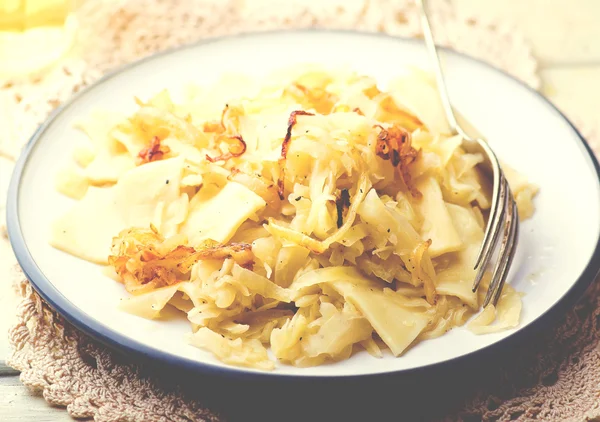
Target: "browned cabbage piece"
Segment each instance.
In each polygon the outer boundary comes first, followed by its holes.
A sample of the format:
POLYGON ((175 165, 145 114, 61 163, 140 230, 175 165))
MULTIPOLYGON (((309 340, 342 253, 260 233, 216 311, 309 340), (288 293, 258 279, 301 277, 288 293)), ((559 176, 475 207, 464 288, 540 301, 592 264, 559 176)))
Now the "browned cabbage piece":
POLYGON ((162 145, 159 136, 154 136, 151 141, 149 146, 145 147, 138 154, 137 161, 137 165, 141 165, 146 163, 160 160, 164 159, 166 155, 170 152, 170 148, 166 145, 162 145))
POLYGON ((297 101, 304 107, 308 109, 312 108, 320 114, 327 114, 331 112, 335 104, 338 100, 337 96, 320 87, 308 87, 299 83, 295 82, 285 89, 284 93, 289 95, 297 101))
POLYGON ((192 266, 199 260, 221 260, 232 258, 241 266, 246 268, 253 267, 253 256, 250 244, 236 243, 221 245, 209 241, 201 247, 196 248, 182 244, 183 239, 176 237, 165 239, 152 227, 148 229, 134 228, 124 230, 114 239, 111 254, 108 261, 120 277, 128 291, 134 293, 140 293, 177 283, 188 278, 192 266))
POLYGON ((222 154, 215 157, 210 157, 209 155, 205 155, 207 160, 213 163, 219 161, 226 161, 232 158, 241 156, 246 150, 246 144, 243 139, 241 135, 233 135, 224 137, 230 142, 229 150, 225 153, 222 154))
POLYGON ((176 115, 163 109, 151 106, 142 106, 129 120, 127 125, 123 128, 139 139, 151 139, 155 136, 162 140, 171 137, 191 145, 199 147, 206 147, 207 135, 194 126, 191 122, 189 116, 183 118, 176 115))
POLYGON ((281 157, 279 161, 280 169, 280 173, 279 178, 277 183, 279 196, 282 201, 284 198, 284 191, 285 169, 285 165, 287 156, 291 143, 291 139, 292 131, 294 126, 297 122, 297 116, 302 115, 308 116, 312 116, 315 114, 301 110, 291 111, 288 121, 288 125, 286 134, 282 144, 281 151, 281 157))
POLYGON ((382 159, 389 160, 396 169, 401 180, 413 197, 420 198, 421 194, 412 183, 410 171, 412 165, 416 160, 418 156, 418 152, 411 144, 410 133, 395 124, 386 129, 379 125, 377 126, 380 130, 377 141, 376 148, 377 155, 382 159))
POLYGON ((220 161, 226 161, 235 157, 239 157, 245 153, 247 146, 242 136, 239 132, 239 118, 244 115, 243 107, 226 104, 222 112, 220 122, 205 122, 203 126, 204 133, 213 133, 216 135, 214 139, 214 145, 218 148, 220 144, 224 142, 228 144, 228 151, 213 157, 206 155, 206 159, 213 163, 220 161))
POLYGON ((377 120, 382 121, 394 122, 409 131, 413 131, 424 126, 423 122, 413 114, 400 108, 389 94, 383 94, 379 104, 380 108, 376 116, 377 120))

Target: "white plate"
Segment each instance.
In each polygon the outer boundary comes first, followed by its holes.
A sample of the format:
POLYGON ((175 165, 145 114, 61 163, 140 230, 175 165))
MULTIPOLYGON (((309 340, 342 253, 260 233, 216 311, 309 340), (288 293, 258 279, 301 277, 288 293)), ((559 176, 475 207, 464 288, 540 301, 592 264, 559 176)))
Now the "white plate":
MULTIPOLYGON (((69 159, 74 143, 84 135, 72 127, 73 122, 98 108, 128 112, 134 109, 133 96, 147 97, 163 88, 179 91, 185 82, 209 83, 225 72, 245 72, 258 76, 295 63, 320 63, 326 65, 346 65, 386 83, 402 66, 413 65, 428 69, 429 64, 424 45, 419 41, 349 32, 300 31, 257 34, 219 39, 160 54, 128 66, 108 76, 78 95, 55 114, 34 136, 20 159, 10 187, 8 207, 9 234, 18 260, 35 287, 46 300, 74 324, 107 343, 190 369, 240 375, 260 372, 223 365, 208 353, 187 345, 183 337, 191 328, 184 318, 166 318, 160 321, 149 321, 118 311, 117 304, 126 294, 121 285, 103 276, 98 267, 52 248, 48 243, 50 223, 73 203, 54 190, 54 175, 69 159)), ((450 92, 456 107, 485 134, 501 158, 523 173, 541 188, 535 203, 538 210, 532 219, 522 223, 517 257, 509 281, 517 290, 524 292, 522 320, 518 329, 490 335, 476 336, 464 329, 456 329, 438 339, 422 342, 398 359, 388 355, 380 360, 362 352, 343 362, 311 368, 298 368, 280 364, 269 376, 351 376, 404 371, 447 362, 499 343, 519 331, 528 329, 551 309, 558 313, 593 280, 600 267, 600 199, 599 166, 582 138, 565 118, 539 94, 492 67, 447 50, 443 55, 450 92)))

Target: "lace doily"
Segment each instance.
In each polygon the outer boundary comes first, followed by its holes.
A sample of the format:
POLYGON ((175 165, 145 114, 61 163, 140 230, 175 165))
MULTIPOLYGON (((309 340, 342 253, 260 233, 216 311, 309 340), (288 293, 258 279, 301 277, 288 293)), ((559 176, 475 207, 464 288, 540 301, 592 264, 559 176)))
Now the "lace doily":
MULTIPOLYGON (((346 28, 416 37, 420 36, 420 25, 413 2, 409 0, 245 0, 129 0, 87 2, 80 11, 81 30, 73 52, 43 77, 0 82, 0 166, 2 178, 10 171, 11 164, 32 132, 58 104, 111 69, 157 51, 203 38, 248 31, 304 27, 346 28)), ((12 279, 22 298, 18 311, 18 324, 8 333, 14 350, 7 360, 9 365, 21 371, 21 381, 30 388, 41 393, 50 404, 64 406, 73 417, 109 421, 221 421, 221 417, 204 407, 198 397, 162 378, 148 375, 141 367, 123 358, 77 330, 51 310, 32 289, 19 268, 15 267, 14 274, 0 274, 12 279)), ((598 388, 600 377, 600 358, 598 351, 600 304, 599 290, 595 287, 555 330, 544 335, 529 349, 520 351, 520 359, 502 372, 501 377, 479 389, 478 394, 465 402, 460 411, 447 419, 500 420, 582 420, 600 415, 598 388)), ((496 65, 537 89, 540 85, 530 47, 516 29, 496 22, 483 22, 468 16, 457 16, 449 0, 432 1, 432 19, 437 41, 496 65)), ((580 126, 590 140, 597 142, 595 128, 580 126)), ((0 191, 0 214, 4 215, 5 192, 0 191)), ((7 242, 4 227, 0 227, 0 242, 7 242)), ((1 260, 14 259, 7 254, 1 260)))

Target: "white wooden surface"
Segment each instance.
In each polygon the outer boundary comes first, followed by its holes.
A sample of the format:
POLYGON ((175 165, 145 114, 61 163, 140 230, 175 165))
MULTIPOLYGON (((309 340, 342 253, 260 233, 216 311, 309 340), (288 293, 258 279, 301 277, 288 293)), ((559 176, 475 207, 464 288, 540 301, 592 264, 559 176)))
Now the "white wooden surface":
MULTIPOLYGON (((543 92, 569 116, 576 116, 583 120, 594 122, 600 127, 600 45, 600 26, 596 23, 600 14, 600 0, 512 0, 492 1, 470 0, 453 0, 459 13, 469 14, 474 13, 479 16, 500 17, 517 25, 533 44, 534 50, 541 63, 540 73, 544 83, 543 92)), ((5 334, 0 337, 0 421, 71 421, 64 409, 51 408, 42 398, 27 390, 18 380, 18 375, 2 364, 2 358, 8 354, 8 342, 5 334)), ((5 280, 0 279, 0 334, 6 333, 14 319, 17 296, 5 280)), ((0 192, 6 188, 8 163, 0 157, 0 192)), ((0 262, 0 274, 5 274, 9 269, 6 262, 0 262)), ((0 204, 0 212, 4 212, 2 204, 0 204)))

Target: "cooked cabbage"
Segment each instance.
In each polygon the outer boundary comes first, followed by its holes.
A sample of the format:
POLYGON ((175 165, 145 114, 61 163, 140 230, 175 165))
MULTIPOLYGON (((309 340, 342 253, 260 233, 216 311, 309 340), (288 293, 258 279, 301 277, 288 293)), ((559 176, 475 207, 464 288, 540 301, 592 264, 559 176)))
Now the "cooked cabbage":
MULTIPOLYGON (((386 347, 398 357, 419 341, 434 338, 464 323, 479 311, 488 280, 477 294, 472 292, 473 265, 483 234, 489 201, 489 184, 477 167, 484 157, 463 150, 461 136, 451 136, 437 94, 428 77, 417 71, 391 83, 386 92, 371 78, 347 72, 296 69, 278 74, 267 82, 236 84, 230 77, 208 89, 190 88, 186 100, 176 104, 165 90, 146 101, 136 99, 139 108, 131 117, 99 113, 78 124, 89 135, 90 143, 78 146, 74 156, 76 166, 58 174, 57 189, 79 202, 53 225, 51 244, 81 258, 110 265, 132 296, 120 303, 123 310, 147 318, 157 318, 167 305, 183 312, 191 324, 190 344, 209 351, 227 364, 270 370, 276 367, 267 350, 281 363, 305 367, 345 359, 362 349, 379 358, 386 347)), ((468 325, 473 333, 486 333, 514 327, 520 322, 521 296, 507 285, 496 307, 488 307, 468 325)), ((536 188, 508 166, 505 172, 517 199, 520 217, 531 217, 536 188)))

